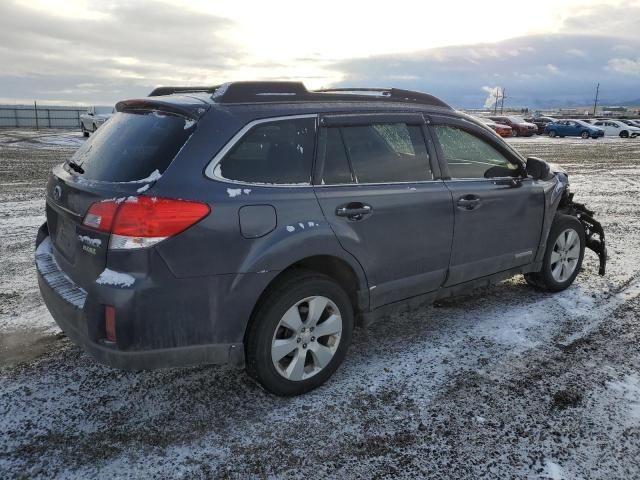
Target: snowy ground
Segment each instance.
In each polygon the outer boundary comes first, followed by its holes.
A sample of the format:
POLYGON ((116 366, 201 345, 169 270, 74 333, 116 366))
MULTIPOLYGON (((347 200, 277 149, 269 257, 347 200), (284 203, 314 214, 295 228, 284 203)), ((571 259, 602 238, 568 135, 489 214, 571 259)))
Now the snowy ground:
POLYGON ((610 256, 607 277, 598 277, 596 256, 588 252, 582 273, 573 287, 557 295, 533 292, 519 277, 463 297, 442 301, 433 307, 398 315, 357 333, 345 363, 327 385, 302 397, 287 400, 268 395, 247 379, 243 372, 227 367, 208 367, 128 374, 98 365, 62 336, 39 299, 32 261, 33 236, 43 219, 43 186, 51 166, 67 157, 83 139, 76 133, 54 132, 0 131, 0 478, 28 477, 191 478, 309 477, 382 478, 630 478, 640 476, 640 254, 640 140, 512 139, 512 144, 525 154, 534 154, 567 168, 576 198, 596 210, 607 231, 610 256))

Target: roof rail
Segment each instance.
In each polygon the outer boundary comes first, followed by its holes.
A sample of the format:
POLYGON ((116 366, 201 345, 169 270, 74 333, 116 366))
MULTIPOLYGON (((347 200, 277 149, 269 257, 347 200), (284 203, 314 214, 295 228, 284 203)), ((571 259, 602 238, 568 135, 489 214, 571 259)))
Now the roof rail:
POLYGON ((218 90, 219 85, 215 86, 176 86, 172 87, 166 86, 157 87, 147 96, 151 97, 158 96, 169 95, 177 93, 214 93, 217 88, 218 90))
POLYGON ((375 93, 384 99, 390 101, 416 103, 443 107, 451 109, 451 107, 443 101, 433 95, 421 92, 409 90, 393 88, 336 88, 332 89, 328 89, 316 90, 316 92, 335 94, 336 93, 354 93, 360 95, 364 95, 375 98, 375 93))
POLYGON ((392 88, 338 88, 309 91, 302 82, 288 81, 245 81, 243 82, 232 82, 210 87, 159 87, 153 90, 149 96, 169 95, 174 93, 205 92, 212 94, 212 100, 221 103, 287 103, 301 101, 329 102, 334 101, 367 101, 374 102, 379 101, 423 104, 451 109, 449 105, 432 95, 415 91, 392 88))
POLYGON ((358 87, 352 88, 348 88, 343 88, 320 89, 314 90, 314 92, 325 93, 349 93, 370 95, 377 94, 380 96, 390 96, 390 89, 386 88, 364 88, 358 87))

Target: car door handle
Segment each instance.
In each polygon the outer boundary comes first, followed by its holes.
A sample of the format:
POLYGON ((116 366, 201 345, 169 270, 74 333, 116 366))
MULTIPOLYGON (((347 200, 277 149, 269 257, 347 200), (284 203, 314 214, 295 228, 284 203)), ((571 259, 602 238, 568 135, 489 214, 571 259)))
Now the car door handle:
POLYGON ((352 220, 360 220, 366 215, 370 214, 373 210, 371 206, 359 202, 349 203, 349 204, 337 207, 336 212, 336 216, 347 217, 352 220))
POLYGON ((464 210, 473 210, 479 207, 481 203, 481 200, 479 196, 470 194, 460 197, 457 201, 457 205, 459 209, 464 210))

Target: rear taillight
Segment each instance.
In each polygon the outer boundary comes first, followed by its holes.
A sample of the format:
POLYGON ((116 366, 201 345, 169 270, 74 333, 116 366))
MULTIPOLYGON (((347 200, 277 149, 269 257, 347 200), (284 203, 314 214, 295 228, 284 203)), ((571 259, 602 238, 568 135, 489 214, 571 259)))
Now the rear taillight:
POLYGON ((83 225, 105 232, 110 232, 113 221, 114 218, 119 205, 114 201, 110 200, 108 201, 103 201, 92 204, 83 221, 83 225))
POLYGON ((114 249, 128 249, 146 247, 182 232, 202 219, 210 212, 209 206, 205 203, 156 197, 141 196, 130 197, 125 200, 111 200, 94 203, 89 209, 83 221, 83 225, 103 231, 111 233, 109 248, 114 249))

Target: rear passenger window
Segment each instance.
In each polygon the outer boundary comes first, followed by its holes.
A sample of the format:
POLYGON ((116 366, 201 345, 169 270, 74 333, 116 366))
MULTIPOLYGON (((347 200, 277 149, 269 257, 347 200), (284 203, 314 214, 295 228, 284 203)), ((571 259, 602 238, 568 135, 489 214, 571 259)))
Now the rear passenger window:
POLYGON ((449 170, 451 178, 487 178, 511 176, 518 174, 518 167, 512 163, 489 143, 485 140, 457 127, 439 125, 434 128, 449 170))
POLYGON ((303 118, 262 123, 251 129, 233 148, 216 167, 215 174, 224 179, 253 183, 272 184, 310 184, 315 142, 315 118, 303 118))
MULTIPOLYGON (((429 180, 433 178, 429 165, 429 161, 423 135, 420 127, 407 125, 403 123, 393 123, 362 126, 354 126, 344 127, 329 130, 340 130, 342 137, 342 148, 353 172, 354 178, 357 183, 380 183, 407 182, 429 180)), ((342 157, 338 144, 334 149, 336 158, 342 157)), ((328 159, 330 165, 337 161, 326 157, 325 166, 328 159)), ((338 137, 334 132, 333 139, 337 145, 338 137)), ((324 183, 331 183, 327 177, 324 183)), ((349 178, 343 173, 341 178, 349 178)), ((344 161, 340 160, 340 164, 344 165, 344 161)))
POLYGON ((351 171, 339 128, 325 128, 321 130, 319 148, 319 158, 324 158, 323 176, 322 174, 321 184, 337 184, 354 183, 354 179, 351 171))

